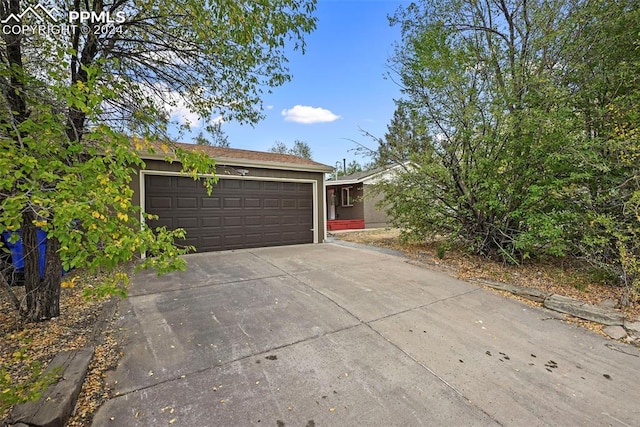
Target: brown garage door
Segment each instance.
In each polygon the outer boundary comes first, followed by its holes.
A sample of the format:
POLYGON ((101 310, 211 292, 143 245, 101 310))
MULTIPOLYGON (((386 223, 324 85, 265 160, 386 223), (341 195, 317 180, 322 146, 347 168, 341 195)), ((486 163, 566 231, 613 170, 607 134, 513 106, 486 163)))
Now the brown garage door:
POLYGON ((149 222, 151 227, 166 226, 171 229, 184 228, 187 233, 187 238, 178 244, 194 245, 199 252, 305 243, 313 243, 313 191, 311 183, 305 183, 228 179, 220 179, 215 186, 211 195, 207 194, 202 182, 185 177, 153 175, 145 175, 145 211, 159 216, 158 220, 149 222))

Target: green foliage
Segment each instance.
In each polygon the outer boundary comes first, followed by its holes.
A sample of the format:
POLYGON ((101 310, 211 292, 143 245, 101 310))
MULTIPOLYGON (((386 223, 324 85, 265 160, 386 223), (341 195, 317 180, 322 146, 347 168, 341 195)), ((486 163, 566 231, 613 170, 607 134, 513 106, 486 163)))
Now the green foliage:
POLYGON ((390 213, 405 236, 416 239, 442 233, 452 240, 462 240, 476 252, 499 257, 516 264, 531 256, 578 254, 616 269, 624 281, 637 281, 638 237, 637 198, 638 180, 638 80, 640 59, 637 38, 640 8, 636 2, 481 2, 474 0, 447 2, 436 0, 409 5, 391 18, 391 23, 400 26, 403 38, 391 60, 391 68, 398 72, 404 95, 374 157, 386 161, 410 160, 412 166, 383 188, 390 213))
POLYGON ((21 347, 12 354, 11 360, 3 361, 0 367, 0 413, 16 404, 22 403, 39 399, 44 391, 60 377, 60 369, 51 370, 44 375, 42 366, 40 362, 29 359, 28 352, 29 341, 24 339, 18 333, 15 339, 21 341, 21 347), (5 364, 22 364, 28 367, 28 376, 19 380, 12 377, 5 364))
MULTIPOLYGON (((107 271, 144 253, 150 255, 139 262, 139 268, 154 268, 160 273, 187 267, 179 256, 193 248, 177 248, 174 241, 184 236, 184 230, 150 229, 145 222, 147 215, 132 204, 132 180, 144 165, 139 153, 155 151, 151 142, 166 133, 171 107, 182 105, 206 121, 217 115, 252 124, 261 118, 261 93, 289 80, 285 52, 289 47, 304 48, 303 35, 315 29, 314 1, 244 2, 205 2, 190 0, 149 2, 125 1, 110 4, 73 2, 55 4, 62 17, 70 11, 121 12, 127 17, 117 30, 98 34, 77 26, 73 33, 6 35, 0 45, 0 185, 0 231, 22 229, 25 258, 26 307, 18 307, 29 320, 42 321, 58 315, 62 268, 85 268, 91 271, 107 271), (40 278, 34 228, 46 230, 48 237, 44 279, 40 278)), ((205 186, 210 192, 214 182, 215 162, 202 152, 181 150, 167 143, 159 147, 169 161, 178 161, 185 175, 197 179, 206 174, 205 186)), ((95 295, 125 294, 127 278, 117 274, 101 288, 92 289, 95 295)), ((0 8, 2 20, 10 13, 19 14, 26 5, 14 0, 0 8)))
POLYGON ((362 166, 357 160, 353 160, 346 164, 346 169, 339 165, 340 161, 336 162, 336 167, 334 170, 334 176, 341 176, 350 175, 355 173, 364 171, 362 166))
POLYGON ((226 134, 222 129, 222 125, 221 122, 216 122, 206 126, 205 129, 208 135, 206 138, 201 130, 194 140, 196 144, 226 148, 230 147, 230 144, 228 140, 228 136, 226 134))
POLYGON ((293 146, 290 148, 284 143, 280 141, 276 141, 272 147, 268 150, 275 153, 285 154, 289 154, 308 159, 312 160, 312 152, 310 147, 305 141, 295 140, 293 146))

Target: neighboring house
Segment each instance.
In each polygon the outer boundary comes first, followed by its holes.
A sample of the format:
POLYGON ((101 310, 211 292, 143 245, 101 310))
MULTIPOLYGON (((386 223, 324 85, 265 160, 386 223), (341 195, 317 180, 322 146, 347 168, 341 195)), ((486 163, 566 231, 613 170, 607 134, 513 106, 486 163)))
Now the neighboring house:
POLYGON ((220 178, 211 195, 207 195, 202 183, 180 174, 181 166, 175 162, 171 163, 165 160, 166 154, 159 149, 156 154, 140 153, 147 166, 138 172, 132 183, 134 191, 133 201, 141 207, 143 212, 158 215, 159 219, 150 222, 151 226, 166 226, 170 229, 183 228, 187 231, 186 240, 177 243, 195 246, 199 252, 307 243, 322 243, 325 237, 325 174, 333 169, 329 166, 292 155, 180 143, 174 143, 178 147, 189 150, 203 150, 216 161, 216 175, 220 178))
POLYGON ((381 228, 389 225, 390 219, 384 210, 376 206, 382 199, 383 195, 374 190, 374 184, 391 179, 396 171, 403 166, 398 165, 384 168, 378 168, 339 177, 338 179, 331 179, 326 182, 327 214, 327 227, 328 231, 348 229, 381 228))

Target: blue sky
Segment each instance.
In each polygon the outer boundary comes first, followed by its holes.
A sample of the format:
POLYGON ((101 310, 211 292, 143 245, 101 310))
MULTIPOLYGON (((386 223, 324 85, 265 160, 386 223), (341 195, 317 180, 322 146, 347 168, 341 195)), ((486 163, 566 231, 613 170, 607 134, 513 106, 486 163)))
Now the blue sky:
MULTIPOLYGON (((318 19, 317 30, 306 37, 307 45, 306 53, 295 52, 289 56, 289 68, 293 77, 291 81, 263 97, 266 118, 253 127, 230 122, 223 123, 222 128, 228 136, 231 147, 263 151, 267 151, 277 140, 292 146, 295 140, 306 141, 311 148, 314 160, 333 166, 337 161, 357 159, 362 163, 367 159, 358 158, 352 150, 355 146, 351 139, 375 148, 375 143, 361 134, 359 127, 381 138, 394 112, 394 98, 400 97, 400 90, 396 83, 384 79, 387 60, 393 51, 393 44, 401 38, 399 28, 389 26, 387 16, 409 2, 397 0, 319 0, 315 15, 318 19), (319 121, 314 123, 300 123, 315 120, 319 121)), ((185 135, 182 140, 189 143, 189 136, 185 135)), ((198 134, 198 129, 192 129, 192 135, 198 134)))

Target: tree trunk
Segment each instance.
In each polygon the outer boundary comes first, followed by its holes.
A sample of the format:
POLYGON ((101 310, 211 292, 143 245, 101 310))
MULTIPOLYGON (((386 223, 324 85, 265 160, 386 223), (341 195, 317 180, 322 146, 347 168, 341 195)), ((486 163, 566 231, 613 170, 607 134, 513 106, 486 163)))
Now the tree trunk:
POLYGON ((23 214, 23 221, 21 226, 24 263, 26 303, 25 317, 29 320, 38 322, 60 316, 60 298, 61 276, 62 269, 60 257, 58 252, 59 244, 56 238, 47 239, 46 244, 45 259, 43 275, 41 276, 39 244, 37 236, 37 227, 33 224, 34 216, 32 212, 28 211, 23 214))

